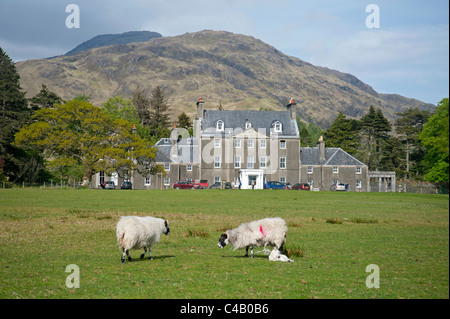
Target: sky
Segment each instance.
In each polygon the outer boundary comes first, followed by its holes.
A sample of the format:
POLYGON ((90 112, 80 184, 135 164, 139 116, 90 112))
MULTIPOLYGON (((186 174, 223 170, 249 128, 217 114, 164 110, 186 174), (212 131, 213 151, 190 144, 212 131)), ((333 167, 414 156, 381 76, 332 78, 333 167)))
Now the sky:
POLYGON ((285 53, 318 66, 326 67, 354 75, 380 93, 393 93, 435 104, 449 96, 449 5, 447 0, 289 0, 108 0, 0 0, 0 47, 16 62, 31 59, 45 58, 64 54, 81 43, 97 35, 146 30, 158 32, 165 36, 174 36, 204 30, 221 30, 255 37, 285 53), (79 28, 67 28, 66 19, 75 12, 65 10, 70 3, 79 7, 79 28))

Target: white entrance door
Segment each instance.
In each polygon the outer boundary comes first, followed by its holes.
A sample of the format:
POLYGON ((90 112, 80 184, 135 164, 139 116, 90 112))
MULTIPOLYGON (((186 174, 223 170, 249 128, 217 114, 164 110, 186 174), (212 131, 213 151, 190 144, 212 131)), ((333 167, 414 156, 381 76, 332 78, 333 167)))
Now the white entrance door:
POLYGON ((240 179, 242 184, 241 189, 263 189, 263 170, 251 169, 244 169, 240 170, 240 179))

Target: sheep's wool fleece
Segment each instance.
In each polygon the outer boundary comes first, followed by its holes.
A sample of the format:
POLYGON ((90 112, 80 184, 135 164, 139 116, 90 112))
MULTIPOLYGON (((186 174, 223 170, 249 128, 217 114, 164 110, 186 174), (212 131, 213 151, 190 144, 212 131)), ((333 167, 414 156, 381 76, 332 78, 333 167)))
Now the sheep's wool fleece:
POLYGON ((251 245, 263 246, 267 244, 271 246, 280 247, 286 239, 287 231, 286 223, 282 218, 277 217, 273 218, 267 218, 242 224, 237 228, 227 231, 231 243, 236 250, 251 245))
POLYGON ((269 260, 272 261, 292 262, 294 261, 290 259, 286 256, 287 255, 282 254, 276 249, 273 249, 269 256, 269 260))
POLYGON ((148 217, 131 216, 122 216, 117 225, 117 231, 116 229, 117 238, 120 248, 131 249, 139 249, 149 245, 151 246, 159 241, 161 235, 164 231, 164 219, 147 216, 148 217))

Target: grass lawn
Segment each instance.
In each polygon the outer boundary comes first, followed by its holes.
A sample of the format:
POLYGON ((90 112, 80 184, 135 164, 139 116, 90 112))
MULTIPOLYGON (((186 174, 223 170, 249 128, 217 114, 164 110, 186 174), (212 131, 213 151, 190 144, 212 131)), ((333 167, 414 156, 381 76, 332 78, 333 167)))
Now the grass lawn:
POLYGON ((429 195, 386 193, 351 193, 288 191, 191 190, 145 191, 66 189, 0 189, 0 298, 256 298, 449 298, 449 197, 445 195, 429 195), (224 229, 237 227, 241 223, 275 215, 284 218, 288 224, 287 248, 296 253, 293 263, 270 262, 265 254, 259 253, 252 259, 243 257, 244 250, 234 251, 228 246, 221 250, 216 245, 224 229), (120 216, 134 214, 162 217, 170 221, 171 235, 163 236, 152 252, 154 260, 139 260, 141 251, 132 251, 133 262, 120 263, 121 254, 115 239, 115 226, 120 216), (66 288, 66 266, 76 264, 80 270, 80 288, 66 288), (376 264, 379 268, 380 288, 366 288, 366 266, 376 264))

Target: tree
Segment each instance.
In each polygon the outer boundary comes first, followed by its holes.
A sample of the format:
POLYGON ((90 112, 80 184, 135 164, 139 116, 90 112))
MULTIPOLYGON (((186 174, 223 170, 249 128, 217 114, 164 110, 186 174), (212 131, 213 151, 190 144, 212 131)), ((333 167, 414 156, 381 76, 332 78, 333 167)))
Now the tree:
POLYGON ((340 111, 339 111, 338 115, 334 121, 331 125, 326 131, 324 135, 328 147, 339 147, 348 153, 352 155, 356 153, 359 146, 360 146, 358 133, 359 129, 358 121, 350 119, 347 119, 345 115, 340 111))
POLYGON ((426 155, 424 161, 429 170, 425 177, 428 181, 445 185, 448 187, 449 181, 449 98, 445 98, 438 103, 435 111, 424 126, 422 132, 418 135, 421 141, 426 150, 426 155))
POLYGON ((121 176, 134 169, 145 176, 153 173, 156 168, 154 161, 156 154, 156 150, 151 144, 132 133, 132 123, 121 119, 113 119, 101 109, 87 102, 73 100, 61 105, 57 105, 52 109, 41 109, 35 112, 33 118, 35 122, 23 128, 16 134, 15 141, 16 145, 41 151, 49 161, 58 161, 58 167, 62 168, 74 165, 80 165, 83 169, 83 185, 87 186, 94 172, 104 171, 108 174, 116 172, 121 176))
POLYGON ((33 97, 29 99, 30 105, 33 109, 46 108, 50 108, 57 104, 62 104, 64 101, 57 95, 53 92, 49 91, 46 85, 42 84, 42 85, 41 89, 39 93, 33 97))
POLYGON ((409 178, 411 167, 417 177, 420 173, 420 166, 418 165, 423 158, 423 149, 419 140, 419 135, 422 130, 423 126, 427 121, 430 115, 428 111, 421 111, 417 108, 409 108, 402 112, 395 113, 400 117, 395 120, 395 128, 400 140, 405 144, 405 160, 406 166, 405 168, 406 178, 409 178))
POLYGON ((13 62, 5 52, 0 48, 0 138, 0 161, 2 161, 3 171, 1 178, 12 182, 16 182, 20 180, 20 176, 17 172, 21 171, 21 166, 25 164, 28 159, 22 150, 11 144, 14 140, 14 134, 30 119, 30 111, 27 107, 27 102, 25 96, 25 92, 21 92, 20 81, 20 77, 13 62))
POLYGON ((362 117, 359 122, 360 124, 360 130, 361 134, 364 139, 366 151, 364 153, 365 161, 368 165, 370 170, 379 170, 379 165, 381 157, 383 142, 386 142, 390 137, 388 133, 391 131, 391 125, 385 117, 380 109, 375 111, 374 107, 370 106, 369 112, 362 117))
POLYGON ((303 127, 300 132, 300 136, 301 146, 303 147, 307 147, 312 145, 312 139, 306 127, 303 127))
POLYGON ((132 102, 140 119, 140 122, 142 126, 146 126, 150 124, 150 112, 149 110, 150 106, 150 102, 148 98, 145 90, 140 88, 139 84, 133 92, 132 90, 132 102))
POLYGON ((190 118, 189 118, 185 112, 183 112, 179 115, 178 120, 178 126, 183 128, 188 129, 192 128, 192 122, 190 118))
POLYGON ((165 91, 158 86, 153 90, 150 100, 151 109, 150 110, 150 122, 149 124, 152 135, 160 135, 162 137, 168 133, 163 130, 167 130, 169 126, 169 108, 167 100, 165 96, 165 91))
POLYGON ((140 123, 140 119, 133 104, 131 100, 125 99, 121 96, 111 98, 106 102, 102 105, 102 108, 106 114, 107 114, 113 119, 123 119, 128 121, 134 124, 140 123))

